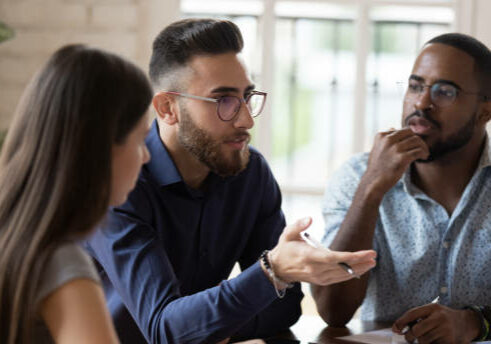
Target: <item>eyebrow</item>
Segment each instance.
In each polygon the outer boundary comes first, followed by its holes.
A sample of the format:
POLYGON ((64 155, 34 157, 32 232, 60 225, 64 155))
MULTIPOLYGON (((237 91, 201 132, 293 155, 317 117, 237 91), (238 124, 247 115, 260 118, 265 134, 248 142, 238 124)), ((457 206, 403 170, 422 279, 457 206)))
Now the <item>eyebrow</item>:
MULTIPOLYGON (((463 90, 462 89, 459 85, 454 82, 450 80, 444 79, 437 79, 433 84, 437 83, 441 83, 448 84, 453 86, 459 90, 463 90)), ((424 82, 424 78, 421 77, 413 74, 409 77, 410 80, 414 80, 420 82, 424 82)))
MULTIPOLYGON (((222 86, 223 87, 219 87, 212 90, 211 93, 238 93, 240 92, 238 88, 222 86)), ((254 84, 250 84, 252 85, 247 86, 244 93, 246 93, 255 89, 255 85, 254 84)))

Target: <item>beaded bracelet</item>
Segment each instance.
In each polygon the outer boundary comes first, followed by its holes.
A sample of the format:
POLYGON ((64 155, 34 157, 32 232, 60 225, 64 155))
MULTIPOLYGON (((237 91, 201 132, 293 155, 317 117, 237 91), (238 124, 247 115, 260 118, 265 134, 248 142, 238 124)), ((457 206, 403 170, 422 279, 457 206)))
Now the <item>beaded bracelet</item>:
POLYGON ((272 282, 278 298, 282 299, 286 293, 286 289, 292 288, 295 285, 292 283, 288 283, 278 278, 275 274, 271 263, 270 262, 269 255, 270 251, 265 249, 259 258, 260 261, 264 266, 269 275, 272 282))

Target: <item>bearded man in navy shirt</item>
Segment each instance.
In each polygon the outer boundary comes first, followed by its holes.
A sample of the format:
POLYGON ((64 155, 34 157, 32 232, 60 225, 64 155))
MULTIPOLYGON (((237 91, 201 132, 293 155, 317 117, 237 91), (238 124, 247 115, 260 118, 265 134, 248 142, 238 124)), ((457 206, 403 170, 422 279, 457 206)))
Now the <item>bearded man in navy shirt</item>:
POLYGON ((300 239, 299 233, 310 225, 310 219, 304 219, 285 229, 280 190, 266 162, 260 153, 248 146, 254 116, 261 114, 267 94, 255 90, 238 55, 243 47, 242 35, 236 25, 228 21, 204 19, 188 19, 171 24, 160 33, 154 41, 150 74, 156 93, 152 103, 158 115, 145 142, 152 158, 143 168, 136 187, 123 206, 112 209, 103 225, 85 245, 98 265, 109 307, 122 343, 205 343, 224 341, 233 336, 237 338, 265 337, 286 329, 297 321, 301 313, 300 302, 303 296, 298 281, 307 281, 324 285, 352 278, 336 264, 344 260, 360 275, 374 266, 375 251, 334 252, 310 247, 300 239), (243 271, 236 278, 226 280, 237 261, 243 271))

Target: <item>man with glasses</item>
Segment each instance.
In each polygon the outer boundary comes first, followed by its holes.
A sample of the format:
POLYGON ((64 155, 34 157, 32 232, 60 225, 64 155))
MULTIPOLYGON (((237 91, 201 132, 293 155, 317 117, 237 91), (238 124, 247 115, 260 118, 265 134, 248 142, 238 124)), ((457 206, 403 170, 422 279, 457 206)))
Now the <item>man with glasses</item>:
POLYGON ((347 262, 360 275, 374 266, 375 253, 371 251, 351 253, 312 248, 300 239, 299 232, 308 227, 310 219, 298 222, 286 228, 281 208, 281 195, 277 184, 264 158, 248 145, 254 120, 264 108, 266 93, 255 90, 238 55, 242 49, 242 37, 236 25, 228 21, 201 19, 188 19, 171 24, 160 33, 154 42, 149 72, 156 92, 152 103, 158 115, 145 142, 152 158, 144 167, 136 187, 123 206, 111 210, 104 223, 87 244, 87 248, 98 264, 108 302, 120 339, 124 343, 215 343, 231 337, 242 338, 269 336, 289 327, 299 318, 302 294, 298 280, 326 284, 347 280, 353 277, 338 266, 338 262, 347 262), (237 261, 242 271, 236 278, 226 280, 237 261))
POLYGON ((468 343, 475 339, 488 339, 489 333, 491 294, 491 154, 486 126, 491 116, 491 52, 479 41, 466 35, 452 33, 438 36, 426 43, 416 60, 409 78, 403 105, 401 128, 378 133, 370 153, 358 155, 345 164, 329 183, 323 208, 326 225, 324 244, 335 250, 350 251, 372 248, 378 252, 377 267, 360 279, 326 287, 312 285, 319 312, 326 322, 334 326, 341 326, 348 322, 361 304, 361 320, 394 322, 393 331, 404 334, 409 343, 416 339, 421 343, 468 343))

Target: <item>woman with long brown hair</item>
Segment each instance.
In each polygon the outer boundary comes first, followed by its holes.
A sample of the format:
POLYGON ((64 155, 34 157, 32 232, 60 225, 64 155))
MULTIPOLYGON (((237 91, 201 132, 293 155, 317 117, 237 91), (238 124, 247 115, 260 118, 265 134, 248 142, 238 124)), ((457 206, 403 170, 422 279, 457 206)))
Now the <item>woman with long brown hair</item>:
POLYGON ((103 218, 109 206, 122 203, 134 185, 141 165, 150 159, 144 141, 148 128, 147 110, 152 98, 151 88, 144 74, 138 68, 113 54, 79 45, 69 45, 58 50, 29 84, 20 102, 0 156, 0 342, 9 344, 34 342, 79 343, 113 343, 117 340, 95 269, 87 256, 74 242, 86 236, 103 218))

